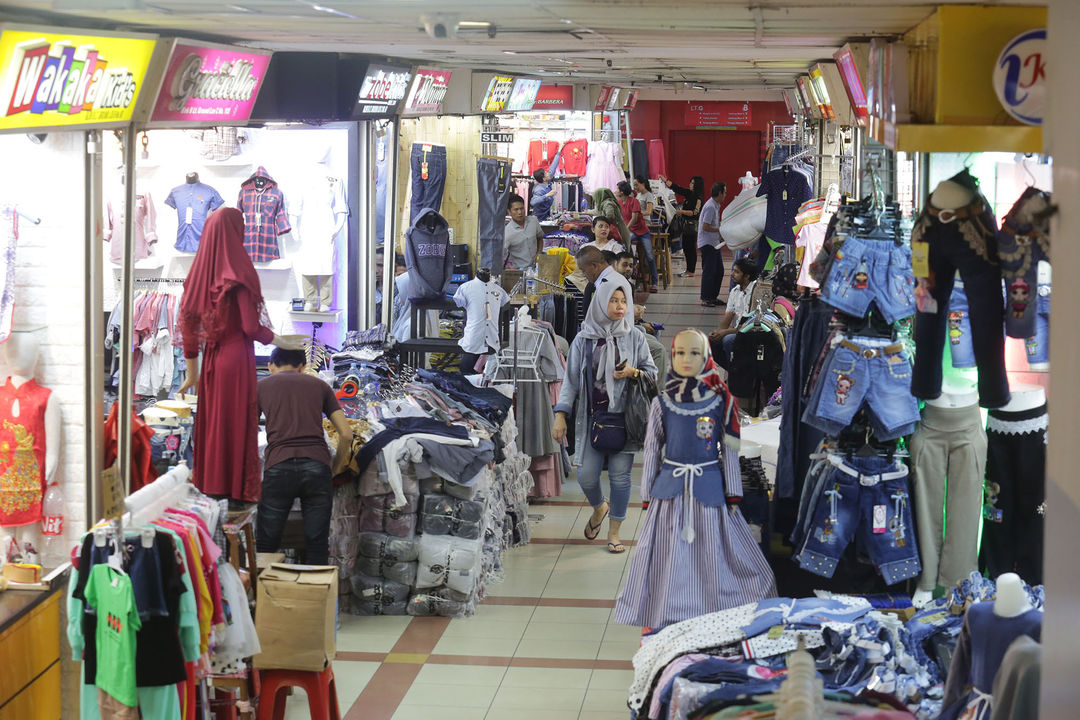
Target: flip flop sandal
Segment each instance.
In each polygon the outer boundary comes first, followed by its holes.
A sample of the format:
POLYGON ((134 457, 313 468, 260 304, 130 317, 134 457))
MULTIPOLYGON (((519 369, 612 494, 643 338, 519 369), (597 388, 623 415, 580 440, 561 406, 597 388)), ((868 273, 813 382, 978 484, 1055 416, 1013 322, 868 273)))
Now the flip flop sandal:
POLYGON ((591 521, 587 521, 587 526, 584 532, 584 535, 587 540, 593 541, 597 538, 604 519, 608 516, 610 509, 609 505, 598 522, 594 526, 591 521), (590 535, 590 530, 593 533, 590 535))
POLYGON ((614 554, 620 554, 625 552, 626 548, 621 542, 617 543, 609 542, 608 545, 608 552, 614 554))

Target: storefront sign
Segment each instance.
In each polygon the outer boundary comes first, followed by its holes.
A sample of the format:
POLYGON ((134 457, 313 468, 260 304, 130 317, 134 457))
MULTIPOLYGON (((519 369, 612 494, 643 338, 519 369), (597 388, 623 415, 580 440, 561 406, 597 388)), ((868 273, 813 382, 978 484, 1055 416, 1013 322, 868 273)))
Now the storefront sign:
POLYGON ((428 115, 441 114, 443 110, 443 104, 453 71, 444 71, 421 68, 417 70, 402 113, 406 115, 428 115))
POLYGON ((608 101, 612 92, 612 87, 608 86, 602 86, 593 110, 598 112, 607 109, 608 101))
POLYGON ((374 117, 384 117, 392 115, 400 102, 404 99, 409 89, 409 83, 412 76, 411 71, 408 67, 369 64, 359 92, 353 115, 354 118, 374 117))
POLYGON ((151 118, 151 122, 214 122, 243 123, 248 120, 265 76, 271 54, 229 48, 203 46, 178 41, 173 48, 151 118))
POLYGON ((573 110, 574 88, 572 84, 556 85, 542 84, 538 91, 532 108, 537 111, 560 109, 573 110))
POLYGON ((537 94, 541 85, 541 81, 537 79, 525 78, 517 78, 509 99, 506 104, 505 109, 508 112, 528 111, 532 109, 537 94))
POLYGON ((514 134, 510 132, 481 132, 481 143, 512 143, 514 140, 514 134))
POLYGON ((485 112, 499 112, 503 111, 510 98, 511 93, 514 85, 514 78, 511 76, 500 76, 496 75, 491 78, 481 109, 485 112))
POLYGON ((712 101, 708 102, 692 101, 687 103, 684 113, 684 121, 686 125, 693 127, 743 127, 752 125, 752 115, 750 103, 733 101, 712 101))
POLYGON ((63 32, 39 31, 28 29, 5 29, 0 37, 0 129, 75 127, 107 123, 120 124, 130 121, 143 88, 146 73, 154 48, 154 40, 105 36, 74 35, 63 32))
POLYGON ((844 87, 857 121, 860 125, 864 124, 869 115, 865 86, 858 67, 851 44, 847 44, 834 54, 844 87))
POLYGON ((617 87, 612 87, 608 97, 606 109, 612 111, 621 110, 623 106, 622 103, 624 98, 623 94, 625 91, 617 87))
POLYGON ((1005 110, 1015 119, 1030 125, 1042 125, 1044 115, 1046 86, 1046 28, 1040 28, 1027 31, 1011 40, 1002 51, 994 67, 993 84, 997 96, 1005 110))
POLYGON ((638 101, 639 91, 637 90, 631 90, 626 94, 625 103, 625 110, 633 110, 636 105, 638 101))

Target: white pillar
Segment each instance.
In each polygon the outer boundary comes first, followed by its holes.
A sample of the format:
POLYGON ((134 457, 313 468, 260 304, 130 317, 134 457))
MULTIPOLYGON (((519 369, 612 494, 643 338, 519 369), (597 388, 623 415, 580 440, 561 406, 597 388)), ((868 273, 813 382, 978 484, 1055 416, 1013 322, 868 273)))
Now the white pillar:
POLYGON ((1080 306, 1080 283, 1068 281, 1080 275, 1080 140, 1080 94, 1076 90, 1076 40, 1080 35, 1080 4, 1074 0, 1051 0, 1049 4, 1047 74, 1049 111, 1044 128, 1044 150, 1053 156, 1053 199, 1059 210, 1052 222, 1052 261, 1056 282, 1052 301, 1055 317, 1051 327, 1051 384, 1048 458, 1045 571, 1047 606, 1042 635, 1043 651, 1040 720, 1076 719, 1080 705, 1080 684, 1077 680, 1077 670, 1080 666, 1080 646, 1075 633, 1080 610, 1080 445, 1077 441, 1080 418, 1080 339, 1070 309, 1080 306))

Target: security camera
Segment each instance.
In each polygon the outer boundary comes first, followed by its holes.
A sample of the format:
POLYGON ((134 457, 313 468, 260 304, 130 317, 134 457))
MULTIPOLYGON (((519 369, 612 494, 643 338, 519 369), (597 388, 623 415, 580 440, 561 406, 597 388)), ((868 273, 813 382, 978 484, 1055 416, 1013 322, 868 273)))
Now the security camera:
POLYGON ((609 68, 613 66, 613 62, 611 59, 607 59, 606 62, 606 66, 609 68))
POLYGON ((445 39, 455 37, 459 27, 460 17, 456 15, 450 14, 439 13, 432 15, 423 15, 420 19, 428 36, 434 39, 445 39))

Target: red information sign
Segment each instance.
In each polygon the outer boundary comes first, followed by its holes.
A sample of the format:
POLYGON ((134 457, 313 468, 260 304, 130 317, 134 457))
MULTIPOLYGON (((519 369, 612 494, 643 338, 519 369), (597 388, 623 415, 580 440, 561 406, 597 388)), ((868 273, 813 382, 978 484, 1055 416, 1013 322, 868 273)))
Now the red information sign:
POLYGON ((559 85, 541 84, 532 108, 535 111, 550 109, 573 109, 573 86, 567 84, 559 85))
POLYGON ((608 101, 612 91, 612 86, 602 86, 599 93, 597 101, 594 108, 595 111, 604 111, 607 107, 608 101))
POLYGON ((684 116, 685 125, 696 127, 742 127, 751 125, 751 106, 750 102, 724 101, 718 101, 704 102, 692 101, 687 103, 684 116))

